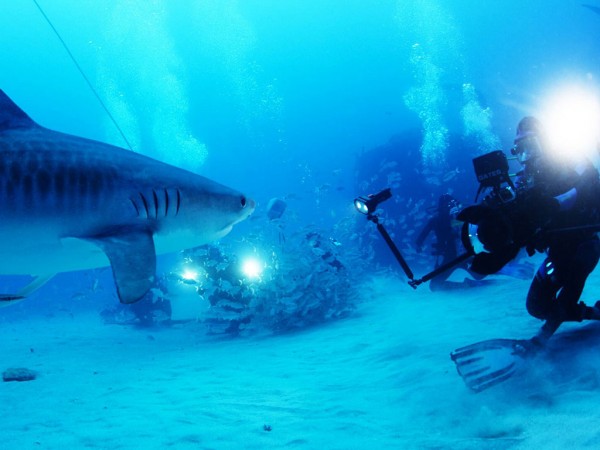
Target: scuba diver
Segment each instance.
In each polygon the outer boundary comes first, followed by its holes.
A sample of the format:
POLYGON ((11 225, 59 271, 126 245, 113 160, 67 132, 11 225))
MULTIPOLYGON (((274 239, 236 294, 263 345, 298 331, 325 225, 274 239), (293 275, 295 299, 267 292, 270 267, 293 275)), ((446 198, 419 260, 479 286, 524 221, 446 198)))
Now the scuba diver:
POLYGON ((457 349, 450 354, 463 380, 474 391, 479 392, 506 380, 514 373, 521 362, 541 350, 563 322, 580 322, 584 320, 600 320, 600 301, 590 307, 580 300, 587 278, 595 268, 600 258, 600 241, 596 235, 600 228, 600 175, 592 162, 585 158, 573 162, 559 161, 552 154, 541 124, 535 117, 525 117, 519 122, 512 152, 523 166, 513 186, 517 194, 493 208, 485 204, 468 207, 459 214, 458 219, 477 226, 477 236, 486 251, 475 254, 470 268, 481 273, 495 273, 516 255, 521 248, 525 248, 531 257, 536 251, 547 254, 531 282, 526 301, 526 307, 529 314, 545 322, 535 336, 528 340, 494 339, 480 342, 457 349))
MULTIPOLYGON (((423 249, 423 244, 432 231, 435 236, 435 240, 432 254, 437 257, 435 267, 437 268, 457 258, 457 242, 459 239, 459 230, 457 227, 456 217, 462 206, 455 198, 448 194, 444 194, 439 197, 437 211, 428 221, 416 239, 416 248, 417 252, 421 253, 423 249)), ((456 267, 464 269, 475 279, 465 278, 463 282, 448 281, 453 269, 449 269, 431 279, 430 284, 431 291, 448 290, 477 286, 483 283, 481 280, 484 276, 469 270, 466 262, 456 267)))
POLYGON ((535 117, 525 117, 518 124, 513 152, 523 167, 515 183, 517 190, 532 193, 530 207, 544 218, 543 230, 556 230, 537 233, 529 243, 529 251, 546 252, 547 256, 535 274, 527 296, 526 305, 529 314, 545 321, 540 331, 531 341, 537 345, 544 345, 564 321, 600 320, 600 301, 591 307, 579 301, 588 276, 595 269, 600 257, 600 241, 596 235, 597 230, 590 226, 599 223, 598 197, 600 182, 598 171, 588 159, 583 159, 571 165, 556 161, 549 153, 541 123, 535 117))

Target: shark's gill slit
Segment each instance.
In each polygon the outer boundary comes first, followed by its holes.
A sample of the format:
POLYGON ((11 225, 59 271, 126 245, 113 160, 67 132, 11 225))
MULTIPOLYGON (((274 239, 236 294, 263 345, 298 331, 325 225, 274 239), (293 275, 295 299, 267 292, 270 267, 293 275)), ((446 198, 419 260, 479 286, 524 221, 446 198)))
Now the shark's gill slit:
POLYGON ((146 213, 146 218, 149 218, 150 215, 149 214, 148 203, 146 199, 142 193, 140 191, 139 195, 143 203, 144 208, 146 213))
POLYGON ((154 204, 155 214, 155 219, 158 219, 158 212, 159 206, 158 197, 154 189, 152 191, 154 204))
POLYGON ((135 201, 131 198, 130 197, 130 201, 134 207, 136 211, 138 217, 140 216, 140 212, 138 207, 135 201))
POLYGON ((169 204, 169 195, 167 189, 164 189, 165 201, 165 216, 166 218, 168 214, 169 204))
POLYGON ((176 190, 177 198, 176 207, 176 211, 175 215, 178 215, 181 203, 181 197, 179 189, 176 190))

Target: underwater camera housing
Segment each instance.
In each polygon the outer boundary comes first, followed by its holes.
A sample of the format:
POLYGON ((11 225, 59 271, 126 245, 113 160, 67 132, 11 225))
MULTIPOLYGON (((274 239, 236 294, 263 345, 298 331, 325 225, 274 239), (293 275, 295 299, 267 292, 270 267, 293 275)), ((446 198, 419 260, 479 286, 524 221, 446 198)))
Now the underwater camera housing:
POLYGON ((476 203, 482 191, 487 193, 481 202, 467 207, 460 212, 456 219, 464 222, 461 234, 462 243, 466 250, 475 256, 470 267, 474 272, 486 275, 495 273, 516 256, 519 250, 529 241, 536 229, 531 212, 530 193, 523 190, 518 191, 510 177, 507 157, 500 149, 472 159, 479 186, 475 199, 476 203))
POLYGON ((505 203, 514 200, 516 196, 515 191, 515 187, 509 175, 509 166, 507 157, 501 150, 497 150, 478 157, 473 159, 473 164, 475 172, 479 185, 475 200, 476 202, 480 194, 486 189, 490 191, 484 201, 488 203, 505 203))

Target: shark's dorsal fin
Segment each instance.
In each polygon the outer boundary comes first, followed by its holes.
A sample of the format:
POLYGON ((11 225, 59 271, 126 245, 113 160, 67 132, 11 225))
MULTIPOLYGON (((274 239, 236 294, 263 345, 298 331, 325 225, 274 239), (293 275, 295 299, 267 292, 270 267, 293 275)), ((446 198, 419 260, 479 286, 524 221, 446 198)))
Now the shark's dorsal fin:
POLYGON ((110 261, 119 298, 122 303, 133 303, 140 299, 147 293, 154 283, 156 264, 155 248, 152 233, 139 230, 126 230, 116 234, 88 239, 98 245, 104 252, 110 261))
POLYGON ((39 126, 0 89, 0 132, 10 129, 38 127, 39 126))

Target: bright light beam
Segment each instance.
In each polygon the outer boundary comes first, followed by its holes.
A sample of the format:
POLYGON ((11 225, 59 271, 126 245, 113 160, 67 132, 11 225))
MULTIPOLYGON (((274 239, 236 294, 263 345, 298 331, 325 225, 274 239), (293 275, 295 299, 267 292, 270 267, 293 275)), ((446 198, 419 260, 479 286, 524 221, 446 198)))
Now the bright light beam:
POLYGON ((597 92, 578 86, 573 85, 560 89, 549 96, 543 106, 540 116, 547 134, 550 145, 557 156, 573 158, 584 156, 591 157, 596 150, 600 135, 600 105, 597 92))
POLYGON ((260 277, 263 271, 263 266, 260 261, 254 258, 247 258, 242 265, 242 271, 246 277, 251 279, 255 279, 260 277))
POLYGON ((189 268, 183 268, 185 269, 181 272, 180 276, 183 281, 187 283, 197 283, 199 280, 199 275, 197 271, 193 269, 189 268))

